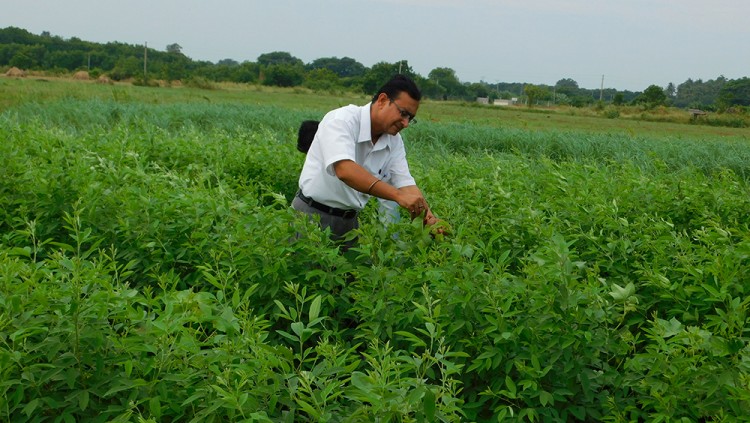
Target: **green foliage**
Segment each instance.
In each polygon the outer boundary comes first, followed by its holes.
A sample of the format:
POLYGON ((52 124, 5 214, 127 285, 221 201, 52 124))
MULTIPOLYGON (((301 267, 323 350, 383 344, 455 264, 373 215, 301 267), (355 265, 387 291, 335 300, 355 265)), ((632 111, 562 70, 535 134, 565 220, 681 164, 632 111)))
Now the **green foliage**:
POLYGON ((667 100, 667 96, 663 89, 656 85, 651 85, 638 97, 633 101, 637 104, 643 104, 650 108, 654 108, 658 106, 665 105, 667 100))
POLYGON ((722 88, 728 82, 725 77, 721 76, 713 80, 704 81, 700 79, 696 80, 689 79, 677 86, 677 91, 674 104, 679 107, 704 108, 712 107, 716 102, 720 95, 722 88))
POLYGON ((549 91, 544 87, 539 86, 535 85, 526 85, 524 88, 524 93, 527 97, 528 101, 528 106, 530 107, 540 101, 548 99, 550 95, 549 91))
POLYGON ((284 87, 292 87, 301 85, 305 78, 304 73, 304 67, 300 64, 289 65, 287 64, 274 64, 264 68, 263 73, 264 77, 262 81, 264 85, 268 85, 284 87))
POLYGON ((750 78, 745 77, 740 79, 727 82, 721 89, 719 95, 719 103, 723 108, 734 106, 750 106, 750 78))
POLYGON ((381 62, 374 64, 370 70, 365 74, 362 80, 362 92, 371 95, 375 94, 381 86, 395 75, 399 73, 409 76, 416 80, 416 75, 406 60, 403 60, 395 63, 381 62))
POLYGON ((260 66, 265 66, 263 67, 278 65, 286 65, 291 66, 298 65, 302 65, 303 63, 301 60, 293 56, 287 52, 283 52, 275 51, 277 52, 266 53, 262 54, 258 57, 257 62, 260 66))
POLYGON ((749 146, 739 141, 576 131, 536 131, 476 124, 425 121, 405 132, 411 168, 436 213, 450 223, 449 235, 437 235, 408 219, 382 227, 371 204, 363 213, 358 246, 343 255, 316 224, 289 209, 303 158, 294 148, 297 124, 320 111, 232 102, 137 103, 127 92, 111 92, 115 100, 66 99, 22 104, 0 114, 0 357, 0 421, 569 421, 734 421, 750 410, 750 338, 748 334, 750 234, 749 146))
MULTIPOLYGON (((261 54, 255 62, 239 63, 232 59, 223 59, 215 63, 192 60, 181 53, 182 47, 176 43, 168 44, 164 51, 116 42, 102 44, 84 41, 74 37, 67 40, 45 32, 38 36, 19 28, 0 28, 0 67, 15 66, 25 70, 43 71, 48 75, 62 75, 81 69, 97 69, 117 82, 143 75, 144 53, 148 58, 148 75, 144 78, 171 81, 203 78, 217 82, 254 83, 261 81, 273 86, 314 86, 314 90, 330 90, 320 86, 320 75, 312 71, 327 69, 337 75, 338 81, 330 85, 347 87, 355 91, 372 95, 377 88, 396 73, 400 72, 412 77, 424 91, 426 97, 432 99, 473 101, 478 97, 485 97, 493 91, 502 99, 523 96, 525 84, 515 82, 479 83, 461 83, 452 69, 444 67, 433 68, 426 78, 415 73, 406 60, 393 63, 378 62, 370 69, 350 57, 339 58, 335 57, 319 58, 306 65, 291 53, 278 51, 261 54), (266 68, 270 68, 271 79, 264 79, 266 68)), ((671 82, 666 89, 667 100, 678 107, 687 107, 722 110, 733 105, 746 104, 749 100, 747 91, 740 87, 744 78, 732 82, 721 75, 715 81, 688 80, 676 87, 671 82)), ((539 88, 555 92, 555 103, 583 107, 590 105, 603 94, 603 99, 610 99, 616 105, 635 100, 642 93, 605 88, 601 90, 580 88, 574 79, 562 78, 553 86, 540 85, 539 88)))
MULTIPOLYGON (((449 68, 440 67, 432 70, 428 75, 428 79, 434 82, 436 86, 444 90, 443 95, 449 98, 462 98, 465 92, 465 87, 460 82, 454 70, 449 68)), ((441 98, 441 96, 435 98, 441 98)))
POLYGON ((338 84, 339 80, 335 73, 330 70, 325 68, 321 68, 309 72, 304 84, 306 87, 316 91, 320 91, 329 92, 341 87, 338 84))
POLYGON ((341 78, 359 77, 365 75, 366 69, 362 64, 351 58, 347 57, 340 58, 333 57, 329 58, 323 58, 315 59, 305 67, 309 70, 327 69, 341 78))

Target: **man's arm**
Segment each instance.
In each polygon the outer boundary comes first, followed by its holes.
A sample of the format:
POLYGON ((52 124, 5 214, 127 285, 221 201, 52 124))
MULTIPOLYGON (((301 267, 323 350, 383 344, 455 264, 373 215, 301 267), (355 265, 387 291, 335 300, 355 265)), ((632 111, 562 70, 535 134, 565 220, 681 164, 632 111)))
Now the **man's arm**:
POLYGON ((374 177, 364 168, 351 160, 341 160, 333 164, 335 175, 343 182, 355 190, 388 200, 394 201, 408 210, 413 218, 417 216, 429 208, 427 204, 418 188, 415 186, 398 189, 387 183, 374 177))

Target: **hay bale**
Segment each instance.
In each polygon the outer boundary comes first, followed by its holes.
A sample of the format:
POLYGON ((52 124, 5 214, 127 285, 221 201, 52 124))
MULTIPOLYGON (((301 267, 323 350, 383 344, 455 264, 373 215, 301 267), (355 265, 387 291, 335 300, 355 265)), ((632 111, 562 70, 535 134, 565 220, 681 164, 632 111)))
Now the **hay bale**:
POLYGON ((73 79, 78 80, 89 80, 89 75, 87 71, 78 71, 73 75, 73 79))
POLYGON ((97 82, 99 83, 106 84, 111 84, 113 83, 111 79, 105 75, 101 75, 97 78, 97 82))
POLYGON ((24 77, 26 76, 26 72, 16 67, 11 67, 5 74, 6 76, 13 77, 24 77))

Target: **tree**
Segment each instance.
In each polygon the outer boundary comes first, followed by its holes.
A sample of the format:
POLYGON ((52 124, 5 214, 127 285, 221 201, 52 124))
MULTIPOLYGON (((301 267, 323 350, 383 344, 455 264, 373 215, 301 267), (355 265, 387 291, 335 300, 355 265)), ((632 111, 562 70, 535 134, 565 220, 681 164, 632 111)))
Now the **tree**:
POLYGON ((437 81, 431 79, 427 79, 420 84, 420 88, 423 95, 429 98, 434 99, 442 99, 447 96, 447 92, 445 87, 439 85, 437 81))
POLYGON ((304 69, 301 63, 296 64, 280 64, 270 65, 265 68, 264 73, 265 76, 262 82, 264 85, 268 85, 284 87, 292 87, 301 85, 304 80, 304 69))
POLYGON ((663 105, 666 103, 667 98, 666 94, 662 88, 656 85, 650 85, 640 96, 636 98, 635 102, 639 104, 645 104, 648 108, 652 108, 663 105))
POLYGON ((417 81, 417 76, 413 71, 406 60, 402 60, 402 61, 394 63, 381 62, 377 63, 369 70, 364 74, 362 81, 362 89, 365 94, 373 94, 384 84, 399 72, 417 81))
POLYGON ((451 97, 458 97, 463 95, 466 91, 464 87, 460 82, 453 69, 444 67, 434 68, 428 75, 429 81, 434 81, 436 85, 445 89, 444 99, 451 97))
POLYGON ((539 101, 544 99, 549 98, 550 94, 548 89, 544 87, 530 84, 524 87, 524 93, 528 99, 528 107, 532 107, 533 104, 539 101))
POLYGON ((339 77, 345 78, 348 77, 355 77, 364 75, 366 70, 365 66, 353 59, 346 57, 340 59, 335 57, 328 58, 320 58, 315 60, 305 67, 309 70, 327 69, 333 72, 339 77))
POLYGON ((573 97, 579 94, 579 87, 578 83, 574 80, 569 78, 559 79, 555 85, 555 90, 556 94, 563 94, 569 97, 573 97))
POLYGON ((182 54, 182 48, 179 44, 175 43, 166 46, 166 51, 167 53, 171 53, 182 54))
POLYGON ((727 83, 727 79, 720 75, 716 80, 702 81, 701 79, 695 80, 689 79, 683 83, 677 86, 677 92, 674 102, 674 106, 681 107, 708 108, 716 103, 719 97, 722 87, 727 83))
POLYGON ((46 49, 41 45, 26 45, 20 47, 10 61, 9 65, 18 67, 22 69, 38 68, 43 64, 45 53, 46 55, 46 49))
POLYGON ((436 84, 437 86, 442 88, 445 94, 443 95, 443 99, 463 97, 466 93, 466 87, 458 80, 458 76, 456 76, 456 71, 450 68, 435 68, 427 75, 427 79, 436 84))
POLYGON ((665 94, 666 94, 668 100, 672 101, 675 99, 676 95, 676 88, 674 84, 670 82, 665 90, 665 94))
POLYGON ((284 65, 298 65, 302 66, 303 64, 302 60, 298 59, 287 52, 273 52, 269 53, 262 54, 258 57, 257 62, 261 66, 284 65))
POLYGON ((317 91, 322 91, 334 89, 338 86, 339 79, 338 75, 331 70, 326 68, 320 68, 309 71, 305 79, 304 86, 317 91))
POLYGON ((243 62, 232 74, 232 82, 249 83, 255 83, 258 81, 260 72, 260 67, 257 63, 251 62, 243 62))
POLYGON ((733 106, 750 106, 750 78, 745 77, 743 78, 729 81, 721 87, 718 101, 719 105, 722 109, 733 106))
POLYGON ((481 97, 487 97, 494 100, 498 95, 496 91, 490 89, 487 84, 483 83, 470 83, 466 88, 467 92, 470 96, 474 98, 481 97))
POLYGON ((236 62, 238 61, 231 59, 227 58, 225 59, 219 60, 216 65, 230 67, 239 66, 239 62, 236 62))
POLYGON ((143 64, 139 58, 132 56, 128 57, 124 57, 117 61, 117 63, 110 73, 110 77, 114 80, 120 80, 130 78, 138 75, 142 76, 143 64))

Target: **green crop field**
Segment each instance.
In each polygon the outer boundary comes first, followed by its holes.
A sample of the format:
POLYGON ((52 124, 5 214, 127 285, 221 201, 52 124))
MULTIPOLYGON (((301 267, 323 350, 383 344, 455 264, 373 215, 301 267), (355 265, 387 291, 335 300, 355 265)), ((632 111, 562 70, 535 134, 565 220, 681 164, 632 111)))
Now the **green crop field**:
POLYGON ((436 214, 448 223, 450 231, 442 236, 405 219, 386 227, 379 223, 374 207, 365 209, 358 247, 342 255, 322 231, 289 208, 304 157, 296 151, 296 131, 301 120, 321 117, 329 108, 368 101, 367 96, 235 86, 152 88, 40 79, 0 80, 0 422, 229 422, 634 421, 739 421, 750 415, 750 130, 679 122, 655 122, 624 114, 615 119, 569 110, 532 110, 425 101, 415 124, 404 132, 412 171, 436 214))

